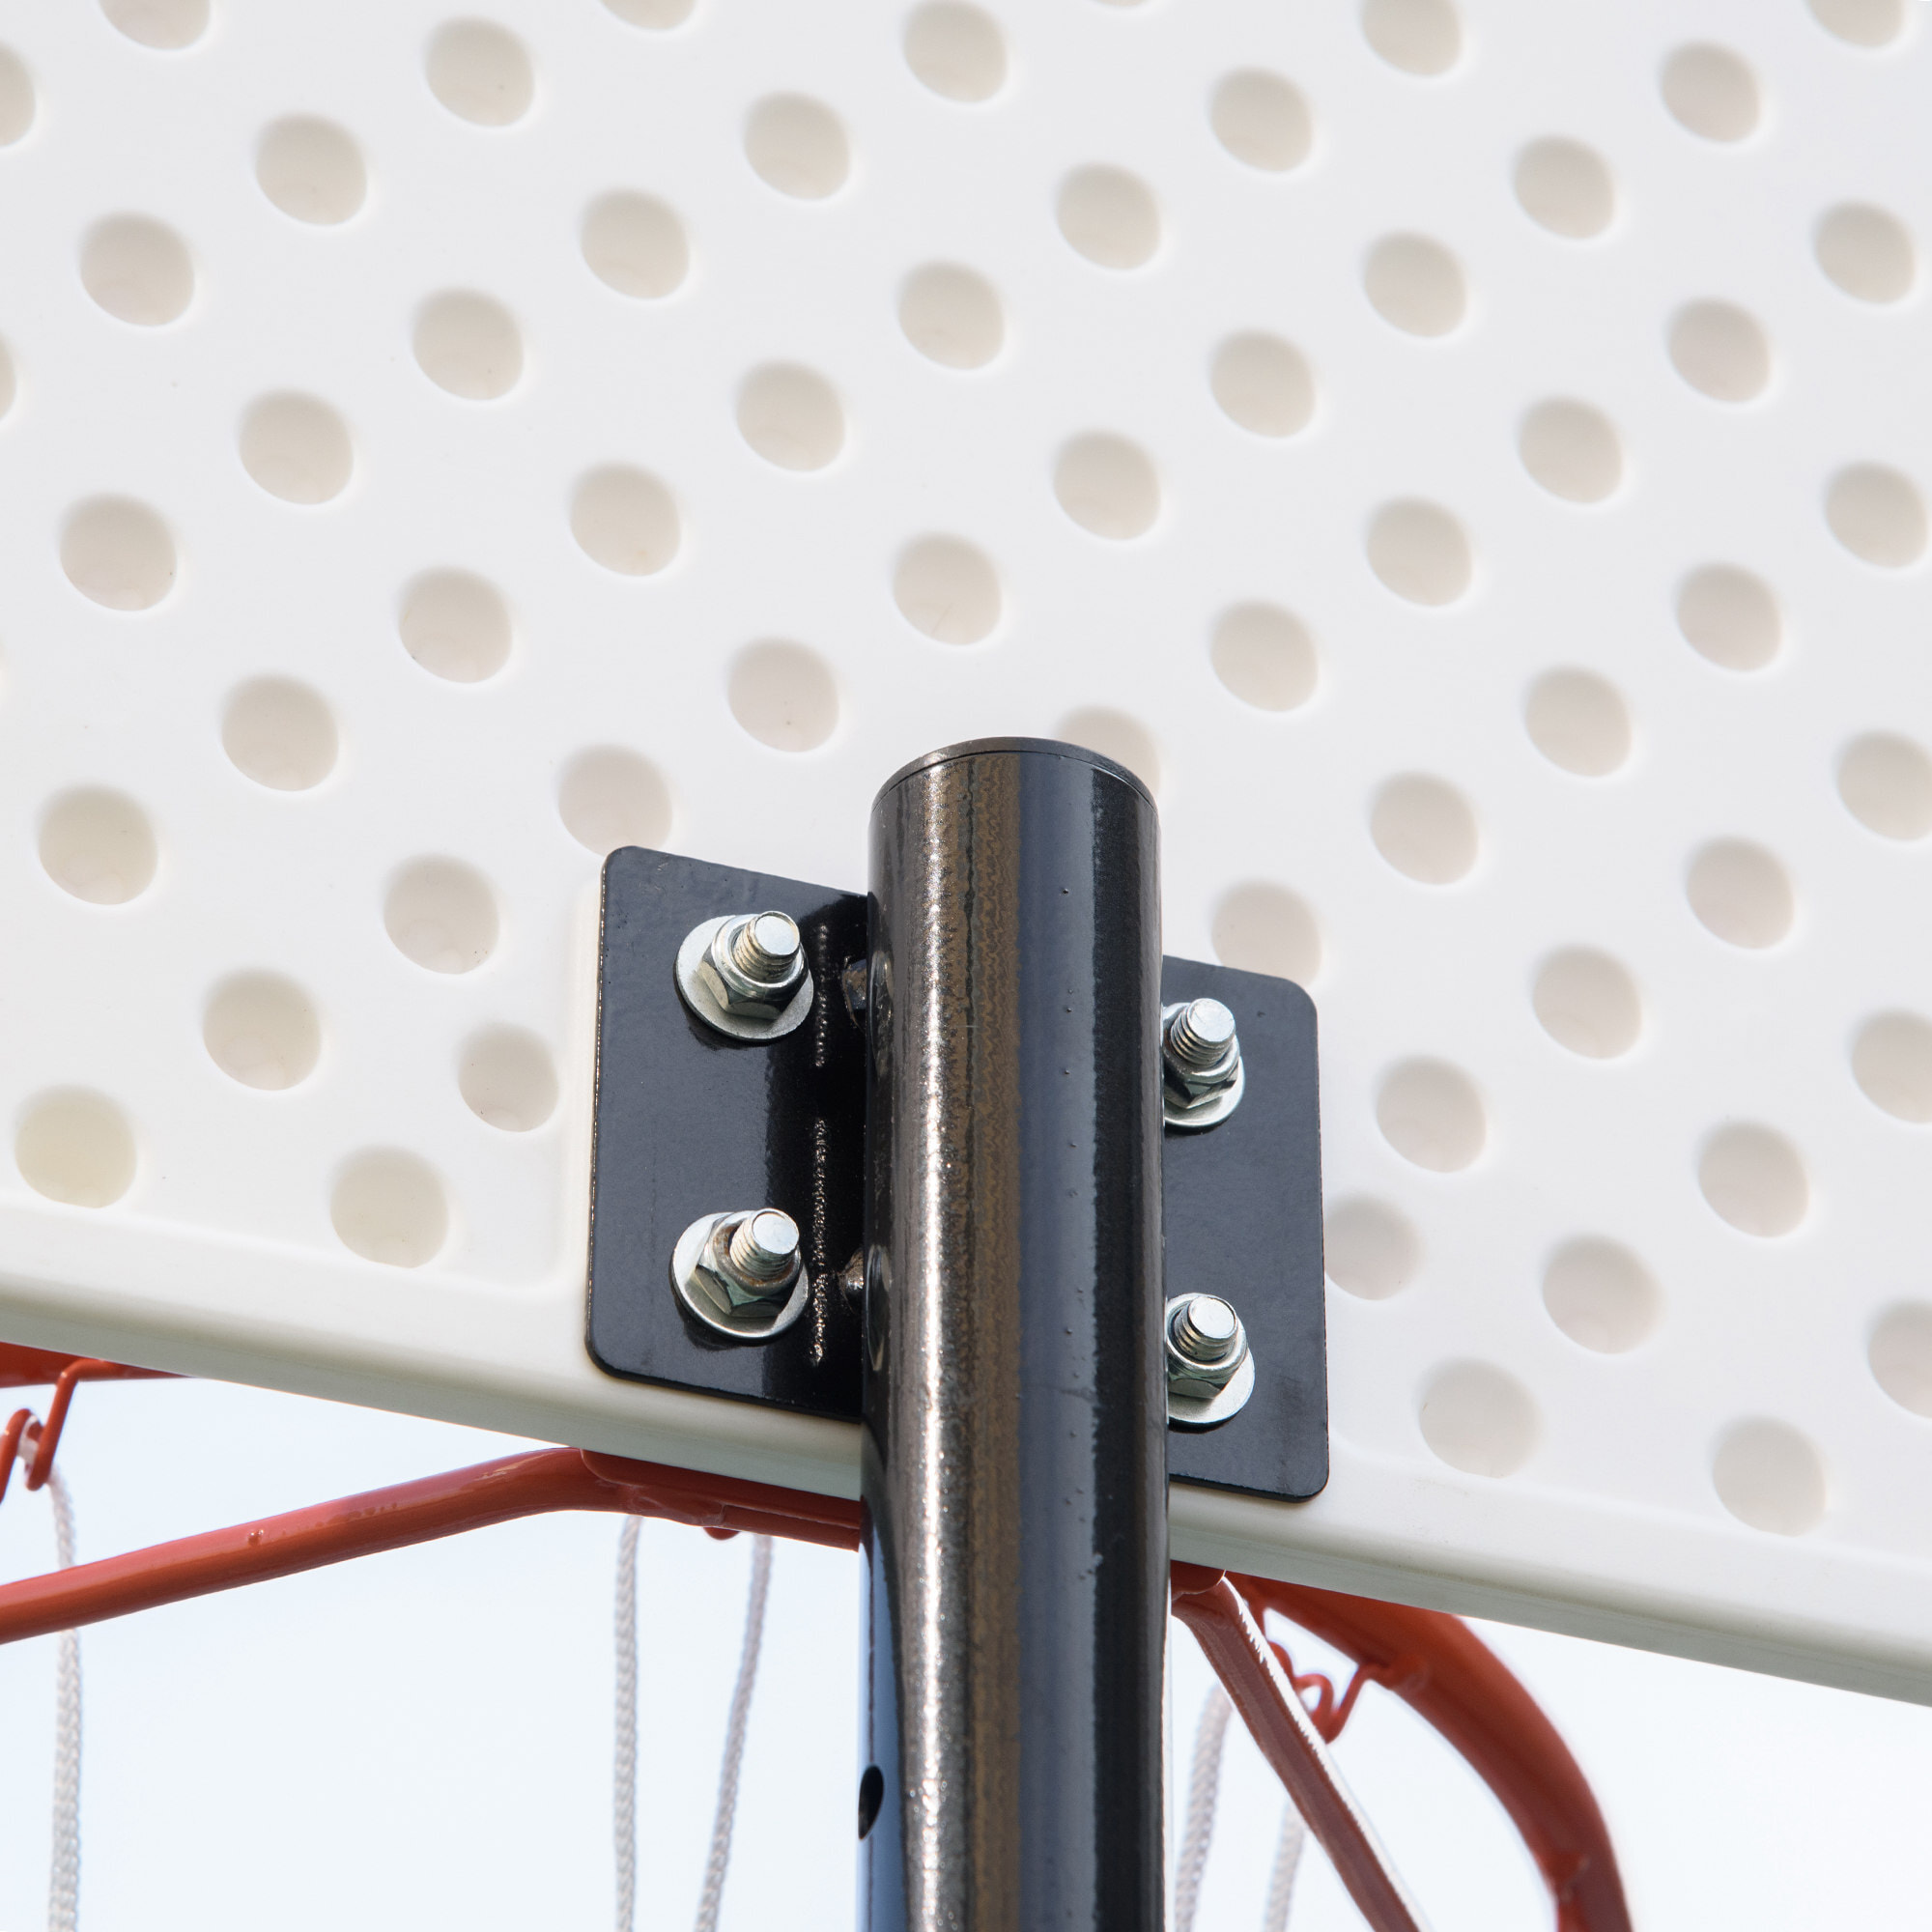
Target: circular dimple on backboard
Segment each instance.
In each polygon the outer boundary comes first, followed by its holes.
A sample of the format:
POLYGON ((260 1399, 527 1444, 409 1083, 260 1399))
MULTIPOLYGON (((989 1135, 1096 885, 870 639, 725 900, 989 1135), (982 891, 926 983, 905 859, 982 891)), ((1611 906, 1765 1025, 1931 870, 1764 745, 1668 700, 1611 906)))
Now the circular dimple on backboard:
POLYGON ((1825 1514, 1827 1496, 1824 1469, 1818 1452, 1803 1435, 1783 1422, 1754 1417, 1732 1425, 1721 1437, 1712 1463, 1712 1480, 1721 1502, 1732 1515, 1753 1528, 1790 1537, 1814 1529, 1825 1514))
POLYGON ((1525 1463, 1537 1445, 1541 1425, 1536 1404, 1526 1388, 1509 1374, 1486 1362, 1461 1362, 1446 1367, 1433 1378, 1421 1401, 1418 1421, 1426 1444, 1444 1463, 1467 1474, 1494 1478, 1512 1476, 1525 1463))
POLYGON ((1533 744, 1550 762, 1575 775, 1595 778, 1612 774, 1628 760, 1632 745, 1632 729, 1627 706, 1614 687, 1593 672, 1576 668, 1559 668, 1542 674, 1529 689, 1524 707, 1524 724, 1533 744))
POLYGON ((311 116, 291 116, 271 124, 262 134, 256 152, 256 178, 266 196, 284 213, 308 224, 334 225, 349 219, 361 210, 367 191, 366 166, 355 140, 335 124, 311 116))
POLYGON ((1367 531, 1365 552, 1372 570, 1387 588, 1408 603, 1433 608, 1454 603, 1468 590, 1474 574, 1470 544, 1460 523, 1444 509, 1426 501, 1407 499, 1388 503, 1376 512, 1367 531))
POLYGON ((1210 126, 1228 154, 1248 166, 1267 172, 1289 172, 1307 158, 1313 144, 1312 117, 1300 92, 1284 77, 1264 71, 1248 70, 1227 75, 1215 89, 1210 105, 1210 126))
POLYGON ((1874 1104, 1896 1119, 1916 1124, 1932 1123, 1932 1024, 1913 1013, 1890 1012, 1873 1017, 1860 1030, 1852 1049, 1851 1065, 1859 1087, 1874 1104))
POLYGON ((585 554, 608 570, 625 576, 648 576, 663 570, 675 556, 681 544, 680 519, 670 493, 655 476, 620 465, 593 469, 581 480, 574 494, 570 520, 573 534, 585 554))
POLYGON ((473 1114, 490 1125, 505 1132, 526 1133, 544 1124, 554 1113, 559 1092, 554 1062, 547 1046, 532 1033, 511 1026, 495 1026, 471 1036, 463 1045, 458 1062, 458 1089, 473 1114))
POLYGON ((604 4, 613 15, 631 25, 646 30, 663 31, 676 27, 689 18, 694 9, 694 0, 604 0, 604 4))
POLYGON ((610 288, 637 299, 659 299, 672 293, 685 281, 689 269, 689 245, 683 227, 670 208, 653 196, 628 191, 611 191, 595 200, 584 213, 579 241, 585 264, 610 288))
POLYGON ((1885 211, 1866 204, 1844 204, 1831 210, 1821 218, 1814 235, 1815 255, 1823 271, 1839 289, 1862 301, 1884 304, 1898 301, 1911 292, 1918 275, 1916 250, 1910 233, 1897 218, 1885 211))
POLYGON ((1315 385, 1305 359, 1295 348, 1272 335, 1251 331, 1229 338, 1216 352, 1211 370, 1211 388, 1217 402, 1232 421, 1257 435, 1275 438, 1292 436, 1308 425, 1315 408, 1315 385))
POLYGON ((1003 86, 1007 73, 1007 54, 998 24, 980 8, 954 0, 932 0, 914 11, 907 21, 902 43, 905 59, 914 75, 932 92, 954 102, 975 103, 991 99, 1003 86))
POLYGON ((123 322, 141 327, 158 327, 176 321, 187 307, 194 294, 195 274, 187 247, 172 230, 151 217, 128 214, 109 217, 96 224, 87 234, 80 256, 80 275, 85 290, 101 309, 123 322))
POLYGON ((252 479, 270 494, 292 504, 314 505, 333 499, 347 486, 355 464, 349 430, 337 412, 314 397, 286 393, 258 398, 243 415, 238 445, 242 461, 252 479))
POLYGON ((1859 46, 1879 47, 1896 40, 1903 31, 1907 15, 1905 0, 1807 0, 1810 13, 1826 30, 1840 40, 1859 46))
POLYGON ((157 866, 157 845, 148 819, 135 802, 118 791, 91 786, 64 792, 51 801, 40 818, 38 854, 48 876, 71 895, 97 905, 118 905, 138 896, 152 884, 157 866))
POLYGON ((110 610, 132 612, 151 609, 168 595, 177 578, 177 559, 173 540, 159 517, 147 506, 128 498, 111 497, 91 498, 77 506, 66 520, 59 552, 64 572, 75 588, 95 603, 110 610))
POLYGON ((1708 43, 1696 43, 1678 48, 1666 61, 1661 72, 1661 91, 1666 108, 1686 129, 1709 141, 1728 143, 1743 140, 1757 128, 1762 108, 1756 80, 1747 65, 1731 50, 1708 43))
POLYGON ((914 627, 938 641, 954 644, 974 644, 988 636, 1000 620, 1002 607, 1001 582, 989 558, 962 538, 933 534, 914 541, 902 552, 894 577, 893 593, 899 611, 914 627))
POLYGON ((1602 1237, 1586 1236, 1567 1241, 1551 1256, 1544 1274, 1542 1293, 1546 1309, 1561 1330, 1579 1345, 1602 1353, 1622 1353, 1638 1346, 1654 1332, 1661 1315, 1661 1295, 1655 1278, 1635 1255, 1617 1243, 1602 1237))
POLYGON ((45 1198, 74 1207, 104 1208, 122 1199, 132 1185, 138 1162, 131 1126, 121 1109, 103 1095, 81 1089, 62 1089, 43 1094, 29 1104, 16 1130, 14 1147, 15 1164, 27 1184, 45 1198))
POLYGON ((1592 149, 1564 137, 1548 137, 1531 143, 1519 154, 1513 177, 1518 202, 1537 224, 1567 239, 1579 240, 1595 237, 1608 227, 1617 210, 1615 188, 1607 165, 1592 149))
POLYGON ((566 768, 558 788, 558 811, 566 829, 580 844, 601 857, 624 845, 662 848, 669 833, 673 808, 668 784, 654 766, 637 753, 615 747, 598 747, 582 752, 566 768))
POLYGON ((1428 885, 1447 885, 1464 878, 1476 864, 1480 842, 1475 815, 1465 799, 1445 781, 1427 775, 1407 774, 1388 781, 1377 794, 1370 815, 1370 831, 1376 846, 1388 863, 1406 877, 1428 885))
POLYGON ((420 858, 402 868, 393 878, 385 896, 384 918, 390 938, 405 955, 429 971, 462 975, 477 968, 491 955, 498 940, 499 923, 496 899, 486 880, 471 867, 448 857, 420 858))
POLYGON ((1460 20, 1450 0, 1365 0, 1361 14, 1362 30, 1371 47, 1390 65, 1406 73, 1430 78, 1447 72, 1460 57, 1463 43, 1460 20))
POLYGON ((16 382, 14 364, 4 343, 0 343, 0 418, 4 418, 13 406, 16 392, 16 382))
POLYGON ((1549 399, 1535 406, 1524 416, 1519 434, 1519 454, 1529 475, 1548 493, 1575 503, 1597 503, 1614 494, 1623 477, 1623 454, 1617 433, 1606 417, 1590 406, 1571 399, 1549 399))
POLYGON ((1764 390, 1771 374, 1771 352, 1763 331, 1753 318, 1734 304, 1713 300, 1689 303, 1674 316, 1667 340, 1672 363, 1687 383, 1712 399, 1734 404, 1753 399, 1764 390))
POLYGON ((1162 775, 1159 753, 1149 732, 1135 720, 1116 710, 1100 706, 1080 708, 1063 717, 1053 735, 1103 755, 1127 768, 1156 796, 1159 791, 1162 775))
POLYGON ((1062 447, 1052 481, 1058 501, 1074 522, 1097 536, 1116 542, 1142 536, 1153 524, 1160 510, 1160 486, 1152 463, 1143 451, 1122 437, 1099 432, 1078 436, 1062 447))
POLYGON ((311 788, 327 778, 336 762, 338 742, 335 724, 324 700, 304 685, 275 676, 243 683, 231 696, 222 721, 222 743, 229 758, 244 776, 270 789, 298 791, 311 788))
POLYGON ((1932 761, 1918 746, 1892 734, 1870 733, 1854 740, 1842 753, 1837 771, 1837 787, 1845 805, 1867 829, 1891 839, 1912 840, 1932 833, 1932 761))
POLYGON ((1285 978, 1306 987, 1320 972, 1322 951, 1320 927, 1311 910, 1298 895, 1272 882, 1253 881, 1233 887, 1220 900, 1213 913, 1210 931, 1215 955, 1225 966, 1285 978))
POLYGON ((534 77, 529 58, 521 42, 503 27, 478 18, 447 22, 433 36, 425 57, 425 74, 432 92, 444 107, 465 121, 480 127, 498 128, 513 125, 528 111, 534 97, 534 77))
POLYGON ((24 65, 11 49, 0 45, 0 147, 12 146, 30 130, 36 116, 36 99, 31 78, 24 65))
POLYGON ((1776 600, 1768 586, 1755 576, 1736 566, 1714 563, 1691 572, 1680 586, 1675 609, 1676 620, 1684 639, 1707 661, 1730 671, 1749 671, 1763 668, 1776 657, 1782 640, 1782 620, 1776 600))
POLYGON ((751 735, 778 751, 799 753, 814 750, 831 736, 838 721, 839 705, 837 686, 829 667, 814 652, 797 642, 767 640, 747 645, 734 659, 727 677, 727 700, 733 716, 751 735))
POLYGON ((811 370, 793 364, 772 364, 756 370, 742 384, 737 404, 737 424, 747 442, 755 452, 779 468, 802 471, 817 470, 835 461, 845 441, 845 421, 839 400, 830 384, 811 370))
POLYGON ((1717 937, 1738 948, 1760 949, 1776 945, 1789 934, 1795 916, 1795 898, 1789 878, 1776 859, 1762 847, 1741 839, 1719 839, 1705 845, 1695 856, 1687 873, 1686 890, 1689 902, 1699 922, 1717 937))
POLYGON ((1454 256, 1443 245, 1419 235, 1402 234, 1384 237, 1374 245, 1364 263, 1363 288, 1372 305, 1385 321, 1406 333, 1426 337, 1441 336, 1457 328, 1466 314, 1467 295, 1462 270, 1454 256))
POLYGON ((1004 342, 1005 326, 1000 301, 991 285, 972 270, 950 264, 932 264, 919 270, 909 276, 902 290, 898 312, 901 328, 912 346, 928 358, 947 367, 965 369, 981 367, 997 355, 1004 342))
POLYGON ((396 1149, 371 1149, 353 1156, 340 1170, 331 1194, 330 1215, 333 1228, 346 1246, 368 1261, 400 1267, 417 1267, 431 1261, 442 1247, 448 1236, 449 1214, 442 1183, 429 1164, 414 1154, 396 1149))
POLYGON ((846 182, 850 169, 850 150, 843 128, 828 106, 800 95, 775 95, 758 101, 747 119, 744 139, 745 154, 754 171, 772 187, 796 199, 821 199, 836 193, 846 182))
POLYGON ((1236 697, 1258 709, 1280 712, 1296 709, 1313 696, 1319 677, 1319 656, 1305 625, 1295 615, 1266 603, 1246 603, 1228 610, 1216 623, 1210 647, 1210 661, 1220 681, 1236 697))
POLYGON ((1377 1099, 1377 1121, 1391 1148, 1412 1164, 1438 1174, 1466 1170, 1482 1153, 1488 1141, 1488 1125, 1482 1101, 1472 1082, 1461 1070, 1437 1059, 1418 1058, 1401 1063, 1383 1078, 1377 1099))
POLYGON ((1842 469, 1833 479, 1826 495, 1826 514, 1831 529, 1847 550, 1864 561, 1880 568, 1900 569, 1917 562, 1926 549, 1927 520, 1924 502, 1917 487, 1898 470, 1877 464, 1858 464, 1842 469))
POLYGON ((1550 956, 1538 971, 1533 989, 1533 1009, 1546 1032, 1561 1045, 1580 1056, 1599 1059, 1617 1058, 1634 1046, 1642 1027, 1642 1003, 1628 970, 1607 954, 1589 949, 1567 949, 1550 956))
POLYGON ((315 1008, 303 990, 281 975, 252 971, 228 978, 213 991, 204 1014, 203 1037, 208 1052, 220 1068, 239 1083, 262 1091, 284 1091, 301 1082, 315 1069, 323 1038, 315 1008))
POLYGON ((194 43, 206 31, 210 16, 209 0, 100 0, 102 14, 121 33, 139 43, 162 51, 179 50, 194 43))
POLYGON ((1734 1123, 1713 1132, 1700 1152, 1697 1177, 1704 1198, 1720 1218, 1741 1232, 1761 1238, 1775 1238, 1791 1233, 1804 1219, 1809 1205, 1809 1183, 1800 1155, 1790 1142, 1772 1128, 1750 1123, 1734 1123))
POLYGON ((1917 1415, 1932 1417, 1932 1306, 1922 1303, 1906 1303, 1892 1307, 1882 1316, 1874 1328, 1868 1350, 1868 1363, 1875 1378, 1888 1397, 1917 1415))
POLYGON ((458 570, 434 570, 418 577, 407 587, 398 615, 398 636, 412 659, 434 675, 454 682, 478 682, 497 674, 508 661, 512 642, 512 626, 507 607, 495 587, 479 577, 458 570))
POLYGON ((475 292, 446 291, 428 299, 418 312, 412 341, 415 359, 425 375, 450 395, 472 401, 495 400, 506 394, 518 382, 524 366, 523 345, 514 320, 499 302, 475 292))
POLYGON ((1358 1196, 1338 1203, 1328 1210, 1324 1222, 1324 1268, 1328 1281, 1361 1298, 1375 1300, 1390 1297, 1408 1286, 1419 1270, 1422 1257, 1420 1237, 1411 1223, 1389 1204, 1358 1196))
POLYGON ((1095 164, 1076 169, 1063 181, 1055 210, 1062 235, 1077 252, 1096 265, 1119 270, 1136 269, 1151 258, 1161 240, 1160 213, 1151 192, 1138 178, 1119 167, 1095 164))

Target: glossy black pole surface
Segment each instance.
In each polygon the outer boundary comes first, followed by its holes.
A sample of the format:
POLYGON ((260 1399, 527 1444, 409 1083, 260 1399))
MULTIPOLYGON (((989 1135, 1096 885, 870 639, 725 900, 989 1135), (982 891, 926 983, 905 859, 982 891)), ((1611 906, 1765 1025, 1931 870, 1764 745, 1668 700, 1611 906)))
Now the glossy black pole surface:
POLYGON ((996 739, 931 754, 887 783, 872 814, 865 1480, 867 1595, 860 1924, 873 1932, 1157 1932, 1162 1923, 1161 1691, 1167 1590, 1165 1388, 1161 1373, 1158 822, 1150 797, 1124 769, 1068 745, 996 739))

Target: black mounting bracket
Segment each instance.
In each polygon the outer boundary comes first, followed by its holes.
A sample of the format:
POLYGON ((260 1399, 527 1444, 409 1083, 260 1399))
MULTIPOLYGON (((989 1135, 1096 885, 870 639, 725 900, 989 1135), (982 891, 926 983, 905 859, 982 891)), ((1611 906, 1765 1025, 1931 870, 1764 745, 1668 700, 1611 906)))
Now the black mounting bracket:
MULTIPOLYGON (((867 910, 865 895, 635 847, 613 851, 604 867, 587 1336, 591 1356, 612 1376, 849 1420, 860 1419, 863 1311, 841 1281, 862 1241, 867 1034, 844 998, 843 968, 867 952, 867 910), (750 1344, 711 1333, 677 1298, 669 1270, 677 1238, 700 1215, 762 1205, 783 1208, 800 1227, 810 1299, 795 1323, 767 1342, 750 1344), (709 917, 770 909, 789 914, 803 932, 814 987, 810 1012, 794 1032, 768 1043, 741 1043, 715 1032, 687 1009, 675 982, 676 954, 688 932, 709 917)), ((1212 995, 1236 1013, 1247 1083, 1239 1107, 1212 1128, 1165 1133, 1162 1164, 1167 1292, 1220 1293, 1239 1310, 1258 1369, 1254 1395, 1239 1412, 1211 1430, 1169 1429, 1172 1478, 1280 1499, 1307 1499, 1326 1483, 1328 1456, 1316 1013, 1305 991, 1286 980, 1171 957, 1162 962, 1164 1003, 1212 995)))

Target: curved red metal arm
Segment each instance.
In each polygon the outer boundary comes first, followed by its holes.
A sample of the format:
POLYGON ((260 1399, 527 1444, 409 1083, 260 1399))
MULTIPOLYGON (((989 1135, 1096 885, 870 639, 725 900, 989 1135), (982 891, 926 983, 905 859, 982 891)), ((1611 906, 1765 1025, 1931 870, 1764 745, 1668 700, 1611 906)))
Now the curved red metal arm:
POLYGON ((24 1407, 15 1411, 0 1429, 0 1500, 6 1495, 16 1456, 29 1463, 24 1485, 30 1492, 42 1488, 47 1480, 76 1385, 82 1381, 138 1378, 159 1376, 165 1372, 140 1370, 105 1360, 70 1357, 0 1344, 0 1386, 23 1386, 51 1381, 55 1392, 44 1423, 24 1407))
POLYGON ((1303 1818, 1322 1845, 1350 1895, 1377 1932, 1420 1932, 1422 1918, 1328 1754, 1324 1743, 1234 1582, 1221 1572, 1178 1562, 1173 1567, 1173 1609, 1192 1632, 1241 1718, 1303 1818))
MULTIPOLYGON (((1174 1608, 1196 1635, 1256 1739, 1377 1932, 1414 1932, 1420 1921, 1325 1751, 1364 1681, 1385 1682, 1460 1750, 1501 1800, 1532 1852, 1556 1902, 1558 1932, 1631 1932, 1608 1833, 1580 1769, 1521 1685, 1463 1623, 1450 1616, 1177 1563, 1174 1608), (1329 1690, 1311 1715, 1257 1618, 1270 1607, 1356 1660, 1359 1674, 1338 1706, 1329 1690)), ((537 1514, 576 1509, 656 1517, 721 1534, 764 1533, 849 1550, 859 1548, 861 1514, 858 1502, 561 1447, 533 1451, 0 1586, 0 1644, 537 1514)), ((56 1399, 32 1449, 29 1486, 44 1477, 73 1386, 78 1380, 138 1373, 108 1364, 0 1348, 0 1378, 24 1353, 38 1356, 16 1379, 56 1382, 56 1399)), ((0 1434, 0 1490, 31 1417, 22 1409, 0 1434)))
POLYGON ((1241 1575, 1230 1580, 1257 1612, 1271 1608, 1350 1657, 1360 1668, 1381 1671, 1390 1688, 1447 1740, 1493 1791, 1525 1841, 1556 1903, 1558 1932, 1630 1932, 1631 1920, 1606 1825, 1580 1767, 1525 1688, 1464 1623, 1445 1614, 1241 1575))

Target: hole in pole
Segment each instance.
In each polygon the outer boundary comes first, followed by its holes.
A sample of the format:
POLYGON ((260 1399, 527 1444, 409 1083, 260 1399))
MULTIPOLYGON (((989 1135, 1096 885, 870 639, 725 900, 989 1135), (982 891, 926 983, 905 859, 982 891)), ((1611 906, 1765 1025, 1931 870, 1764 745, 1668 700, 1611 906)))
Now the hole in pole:
POLYGON ((884 1776, 876 1764, 867 1767, 861 1778, 858 1797, 858 1836, 862 1840, 867 1837, 876 1821, 883 1803, 884 1791, 884 1776))

